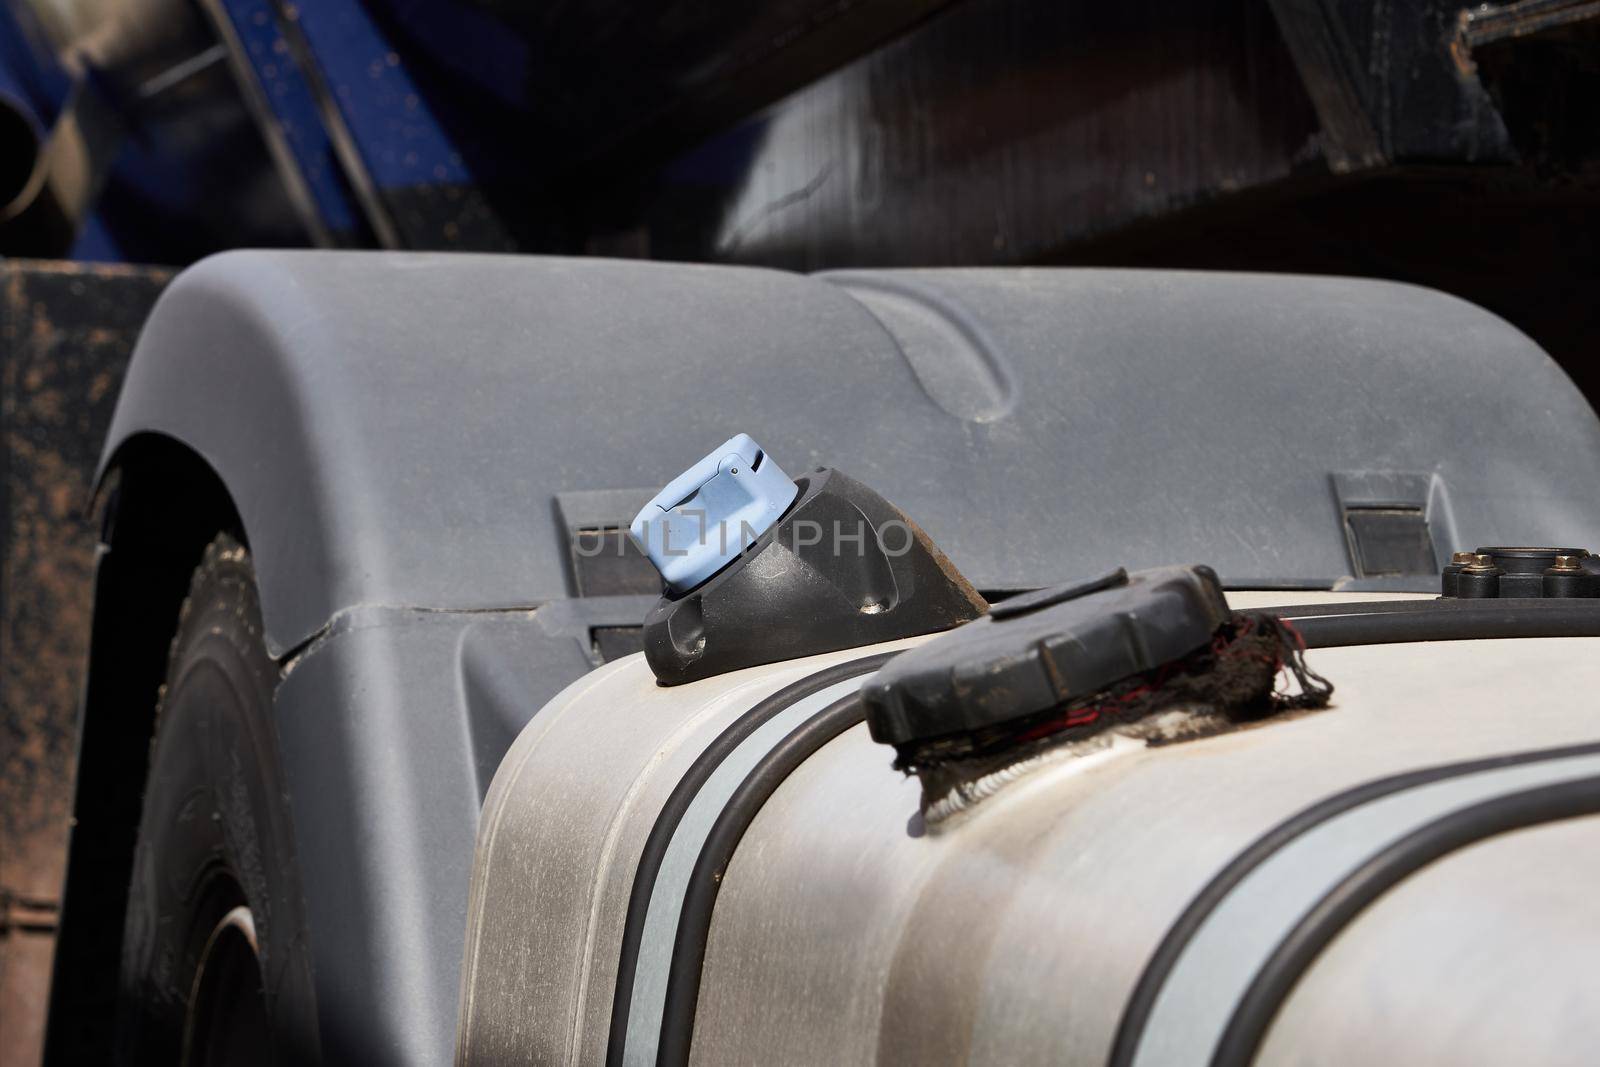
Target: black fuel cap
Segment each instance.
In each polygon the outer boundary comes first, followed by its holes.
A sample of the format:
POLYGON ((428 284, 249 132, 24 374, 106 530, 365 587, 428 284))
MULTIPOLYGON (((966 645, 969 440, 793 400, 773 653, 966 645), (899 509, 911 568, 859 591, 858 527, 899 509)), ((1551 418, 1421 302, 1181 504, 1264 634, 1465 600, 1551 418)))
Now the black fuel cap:
POLYGON ((964 733, 1038 714, 1189 654, 1205 646, 1232 615, 1216 574, 1208 566, 1158 568, 1130 573, 1120 569, 1101 578, 1044 589, 995 604, 988 615, 894 658, 862 687, 870 733, 876 741, 898 746, 941 736, 964 733))

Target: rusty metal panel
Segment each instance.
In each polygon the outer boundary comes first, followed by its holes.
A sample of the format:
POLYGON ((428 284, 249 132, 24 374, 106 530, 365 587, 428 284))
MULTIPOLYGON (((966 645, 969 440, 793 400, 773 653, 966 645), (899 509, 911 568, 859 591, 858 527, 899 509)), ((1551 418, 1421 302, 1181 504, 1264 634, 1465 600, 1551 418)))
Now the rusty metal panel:
POLYGON ((85 513, 95 464, 137 331, 171 272, 152 268, 16 260, 0 262, 0 580, 0 1021, 0 1067, 37 1063, 42 1038, 57 907, 64 868, 79 694, 89 632, 95 532, 85 513))

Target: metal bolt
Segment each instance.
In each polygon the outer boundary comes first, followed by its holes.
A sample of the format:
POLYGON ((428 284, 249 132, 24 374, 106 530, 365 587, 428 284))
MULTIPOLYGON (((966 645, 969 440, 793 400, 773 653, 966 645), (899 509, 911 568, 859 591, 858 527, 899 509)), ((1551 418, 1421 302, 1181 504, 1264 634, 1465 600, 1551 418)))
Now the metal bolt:
POLYGON ((1580 557, 1569 555, 1556 555, 1554 563, 1550 570, 1566 573, 1578 573, 1583 571, 1579 561, 1580 557))
POLYGON ((1452 554, 1451 561, 1452 565, 1464 566, 1472 563, 1475 557, 1475 553, 1468 551, 1457 551, 1452 554))
POLYGON ((1487 553, 1471 553, 1463 569, 1469 573, 1486 573, 1497 569, 1493 556, 1487 553))

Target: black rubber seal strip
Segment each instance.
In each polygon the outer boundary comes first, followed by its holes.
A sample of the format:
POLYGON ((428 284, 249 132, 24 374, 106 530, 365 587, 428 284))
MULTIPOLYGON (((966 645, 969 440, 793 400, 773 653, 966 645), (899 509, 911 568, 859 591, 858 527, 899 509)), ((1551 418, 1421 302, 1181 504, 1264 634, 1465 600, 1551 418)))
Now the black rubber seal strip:
POLYGON ((1498 835, 1538 825, 1600 813, 1600 775, 1526 789, 1510 795, 1485 800, 1434 820, 1385 847, 1335 885, 1291 930, 1275 948, 1238 1002, 1211 1060, 1212 1067, 1243 1067, 1253 1060, 1263 1037, 1289 994, 1321 951, 1361 912, 1404 878, 1450 853, 1498 835))
POLYGON ((1323 799, 1278 824, 1245 848, 1204 886, 1169 929, 1140 976, 1121 1018, 1107 1067, 1131 1067, 1155 1001, 1184 950, 1213 911, 1248 875, 1284 846, 1319 825, 1347 811, 1398 792, 1450 778, 1522 764, 1600 752, 1600 742, 1596 742, 1501 755, 1418 769, 1370 781, 1323 799))
POLYGON ((829 742, 866 719, 858 694, 851 694, 822 710, 795 729, 759 761, 736 790, 711 828, 691 875, 678 924, 669 971, 657 1060, 658 1067, 680 1067, 688 1062, 707 941, 715 902, 727 867, 747 829, 764 804, 793 771, 829 742))
POLYGON ((1521 598, 1456 600, 1443 598, 1434 600, 1409 600, 1275 607, 1261 610, 1290 622, 1301 635, 1308 648, 1430 641, 1600 636, 1600 598, 1547 599, 1521 598))
POLYGON ((607 1055, 608 1067, 620 1067, 624 1053, 637 959, 652 893, 669 843, 693 799, 722 762, 765 722, 796 703, 842 681, 874 672, 899 652, 887 652, 837 664, 797 680, 758 703, 729 725, 694 761, 668 797, 649 834, 636 867, 624 923, 620 960, 615 985, 607 1055))

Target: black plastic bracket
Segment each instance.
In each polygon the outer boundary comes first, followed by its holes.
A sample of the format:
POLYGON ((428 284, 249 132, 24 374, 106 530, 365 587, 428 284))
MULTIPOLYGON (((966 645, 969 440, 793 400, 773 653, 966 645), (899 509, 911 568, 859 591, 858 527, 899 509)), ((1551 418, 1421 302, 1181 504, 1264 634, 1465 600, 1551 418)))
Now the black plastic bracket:
POLYGON ((821 467, 796 480, 801 492, 784 517, 713 578, 678 598, 662 597, 647 615, 644 630, 644 654, 661 685, 675 685, 761 664, 945 630, 985 614, 987 603, 911 519, 871 489, 835 470, 821 467))

